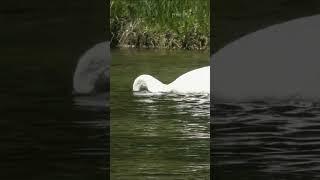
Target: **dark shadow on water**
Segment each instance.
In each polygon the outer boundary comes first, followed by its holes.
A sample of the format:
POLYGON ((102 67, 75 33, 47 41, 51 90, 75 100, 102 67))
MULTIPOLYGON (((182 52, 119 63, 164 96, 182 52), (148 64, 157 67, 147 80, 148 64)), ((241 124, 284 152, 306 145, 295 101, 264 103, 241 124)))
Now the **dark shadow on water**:
POLYGON ((211 154, 214 162, 213 176, 217 179, 230 179, 238 177, 237 179, 312 179, 319 179, 320 161, 319 157, 320 149, 319 128, 320 108, 319 103, 310 101, 260 101, 240 103, 215 103, 214 110, 213 130, 214 142, 211 154))
POLYGON ((0 78, 1 82, 0 91, 0 116, 0 179, 52 179, 69 180, 106 179, 108 172, 108 129, 109 109, 102 106, 102 102, 88 104, 84 101, 92 102, 96 99, 77 98, 72 95, 72 78, 74 69, 78 59, 83 52, 96 43, 106 40, 105 33, 105 11, 106 7, 104 2, 99 3, 86 1, 69 2, 63 1, 53 1, 49 3, 44 1, 33 0, 25 2, 4 1, 0 9, 0 18, 3 23, 0 34, 1 46, 0 78))

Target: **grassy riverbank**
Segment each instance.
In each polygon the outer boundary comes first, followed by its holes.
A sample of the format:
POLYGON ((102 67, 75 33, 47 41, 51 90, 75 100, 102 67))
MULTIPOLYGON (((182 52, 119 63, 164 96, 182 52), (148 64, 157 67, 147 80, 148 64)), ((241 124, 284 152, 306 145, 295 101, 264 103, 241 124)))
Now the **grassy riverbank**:
POLYGON ((192 50, 200 50, 209 49, 209 34, 210 30, 209 21, 209 0, 111 0, 111 15, 110 19, 112 40, 112 47, 127 47, 150 48, 185 49, 192 50))

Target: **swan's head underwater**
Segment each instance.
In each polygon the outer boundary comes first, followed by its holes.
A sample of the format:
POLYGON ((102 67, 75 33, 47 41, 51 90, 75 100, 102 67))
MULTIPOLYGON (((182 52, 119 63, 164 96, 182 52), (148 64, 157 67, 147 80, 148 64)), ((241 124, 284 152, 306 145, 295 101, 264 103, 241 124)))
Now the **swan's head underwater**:
POLYGON ((207 67, 199 68, 186 73, 178 77, 176 80, 169 84, 165 84, 150 75, 146 75, 144 74, 139 76, 135 79, 132 87, 133 91, 147 91, 153 93, 168 93, 170 92, 180 94, 210 94, 210 68, 208 65, 207 67))
POLYGON ((110 42, 108 41, 106 42, 98 43, 88 50, 81 56, 79 60, 74 74, 73 81, 73 87, 75 93, 85 94, 97 92, 96 93, 102 92, 104 93, 108 91, 109 68, 110 56, 110 42))
POLYGON ((133 91, 147 91, 156 93, 157 92, 166 92, 170 91, 169 87, 165 84, 164 84, 152 76, 151 75, 147 75, 143 74, 145 75, 141 75, 136 78, 133 84, 133 91))

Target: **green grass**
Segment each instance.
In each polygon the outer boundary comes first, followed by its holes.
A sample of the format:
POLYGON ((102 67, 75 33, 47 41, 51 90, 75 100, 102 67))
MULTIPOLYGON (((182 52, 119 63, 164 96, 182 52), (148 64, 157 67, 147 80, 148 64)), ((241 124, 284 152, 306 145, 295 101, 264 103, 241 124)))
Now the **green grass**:
POLYGON ((111 25, 112 43, 113 46, 128 47, 160 48, 179 49, 209 49, 209 20, 210 16, 209 11, 209 0, 111 0, 111 17, 110 21, 111 25))

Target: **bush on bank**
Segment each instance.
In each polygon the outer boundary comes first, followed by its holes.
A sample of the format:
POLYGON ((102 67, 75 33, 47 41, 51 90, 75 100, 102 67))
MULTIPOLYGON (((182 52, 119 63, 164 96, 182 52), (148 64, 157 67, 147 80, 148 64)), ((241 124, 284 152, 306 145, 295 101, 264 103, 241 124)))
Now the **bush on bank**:
POLYGON ((125 47, 152 48, 184 49, 195 50, 203 50, 209 48, 209 0, 111 0, 111 17, 110 21, 111 25, 112 42, 112 46, 125 47))

